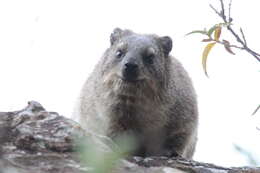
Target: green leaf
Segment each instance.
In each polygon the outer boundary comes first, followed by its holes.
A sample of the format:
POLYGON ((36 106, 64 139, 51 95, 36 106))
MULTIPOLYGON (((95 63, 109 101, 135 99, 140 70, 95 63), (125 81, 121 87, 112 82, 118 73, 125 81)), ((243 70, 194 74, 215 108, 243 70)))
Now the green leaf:
POLYGON ((212 26, 208 31, 207 34, 210 38, 212 34, 213 33, 217 26, 218 25, 216 25, 212 26))
POLYGON ((208 78, 207 69, 207 61, 208 55, 211 50, 216 43, 216 42, 212 43, 207 44, 205 48, 204 49, 202 57, 202 63, 203 69, 205 73, 205 74, 208 78))
POLYGON ((222 23, 216 24, 210 28, 207 32, 207 34, 210 38, 212 34, 218 27, 226 27, 232 25, 232 23, 230 22, 226 22, 228 23, 222 23))
POLYGON ((204 30, 195 30, 191 32, 186 34, 186 36, 189 35, 197 33, 205 35, 207 35, 207 32, 204 30))

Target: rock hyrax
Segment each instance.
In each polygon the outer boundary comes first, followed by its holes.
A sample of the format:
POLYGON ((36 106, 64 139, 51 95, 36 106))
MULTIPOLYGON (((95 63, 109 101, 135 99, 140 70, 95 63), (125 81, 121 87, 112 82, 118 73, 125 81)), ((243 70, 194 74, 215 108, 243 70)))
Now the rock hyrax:
POLYGON ((172 48, 172 42, 171 38, 167 36, 161 37, 156 35, 146 34, 138 34, 128 30, 124 30, 117 28, 113 31, 110 37, 111 46, 107 49, 92 73, 90 75, 83 87, 77 108, 78 118, 83 127, 96 133, 102 134, 115 139, 123 135, 130 134, 135 137, 138 146, 133 155, 144 156, 181 156, 185 158, 192 158, 196 144, 197 138, 198 116, 197 104, 195 92, 191 81, 187 73, 181 64, 173 57, 169 55, 172 48))

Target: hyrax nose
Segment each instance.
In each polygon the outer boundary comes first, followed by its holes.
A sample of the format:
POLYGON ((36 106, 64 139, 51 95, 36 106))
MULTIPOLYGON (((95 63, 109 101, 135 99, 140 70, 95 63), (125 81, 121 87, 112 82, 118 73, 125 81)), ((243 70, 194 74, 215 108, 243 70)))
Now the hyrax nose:
POLYGON ((125 80, 129 81, 133 81, 137 79, 138 75, 138 65, 134 62, 128 62, 124 64, 123 72, 123 76, 125 80))
POLYGON ((136 63, 128 62, 129 63, 125 63, 125 69, 130 72, 134 72, 137 71, 138 65, 136 63))

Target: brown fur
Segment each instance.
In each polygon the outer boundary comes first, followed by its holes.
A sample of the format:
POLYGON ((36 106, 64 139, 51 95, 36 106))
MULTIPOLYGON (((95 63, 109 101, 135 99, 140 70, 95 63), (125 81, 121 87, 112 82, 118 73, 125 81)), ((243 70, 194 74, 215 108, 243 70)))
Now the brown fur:
POLYGON ((183 67, 176 59, 169 55, 171 48, 171 39, 168 37, 161 37, 154 35, 147 35, 137 34, 129 30, 115 29, 111 36, 111 46, 105 53, 84 85, 80 97, 77 109, 79 122, 87 129, 91 130, 96 133, 106 135, 114 139, 123 135, 131 135, 136 138, 138 145, 135 155, 146 156, 156 155, 171 156, 179 155, 188 158, 192 157, 195 149, 197 138, 198 114, 196 96, 190 79, 183 67), (133 82, 129 82, 122 77, 122 68, 126 60, 134 60, 138 65, 138 72, 137 80, 133 82), (152 49, 155 53, 154 61, 152 65, 146 65, 144 61, 146 49, 152 49), (115 52, 119 49, 128 49, 121 60, 115 59, 115 52))

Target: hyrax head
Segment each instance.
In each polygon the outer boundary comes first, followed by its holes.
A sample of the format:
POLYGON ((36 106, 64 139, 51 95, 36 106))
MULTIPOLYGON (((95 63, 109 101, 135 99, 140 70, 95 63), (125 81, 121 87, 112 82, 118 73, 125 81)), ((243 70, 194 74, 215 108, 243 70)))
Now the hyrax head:
POLYGON ((110 37, 111 46, 107 51, 105 55, 103 66, 104 67, 103 72, 110 77, 115 78, 114 80, 120 80, 126 83, 131 84, 135 83, 144 82, 148 80, 160 82, 158 81, 164 80, 166 67, 169 60, 169 54, 172 48, 172 42, 171 38, 167 36, 161 37, 154 35, 137 34, 129 30, 123 30, 116 27, 110 37))

